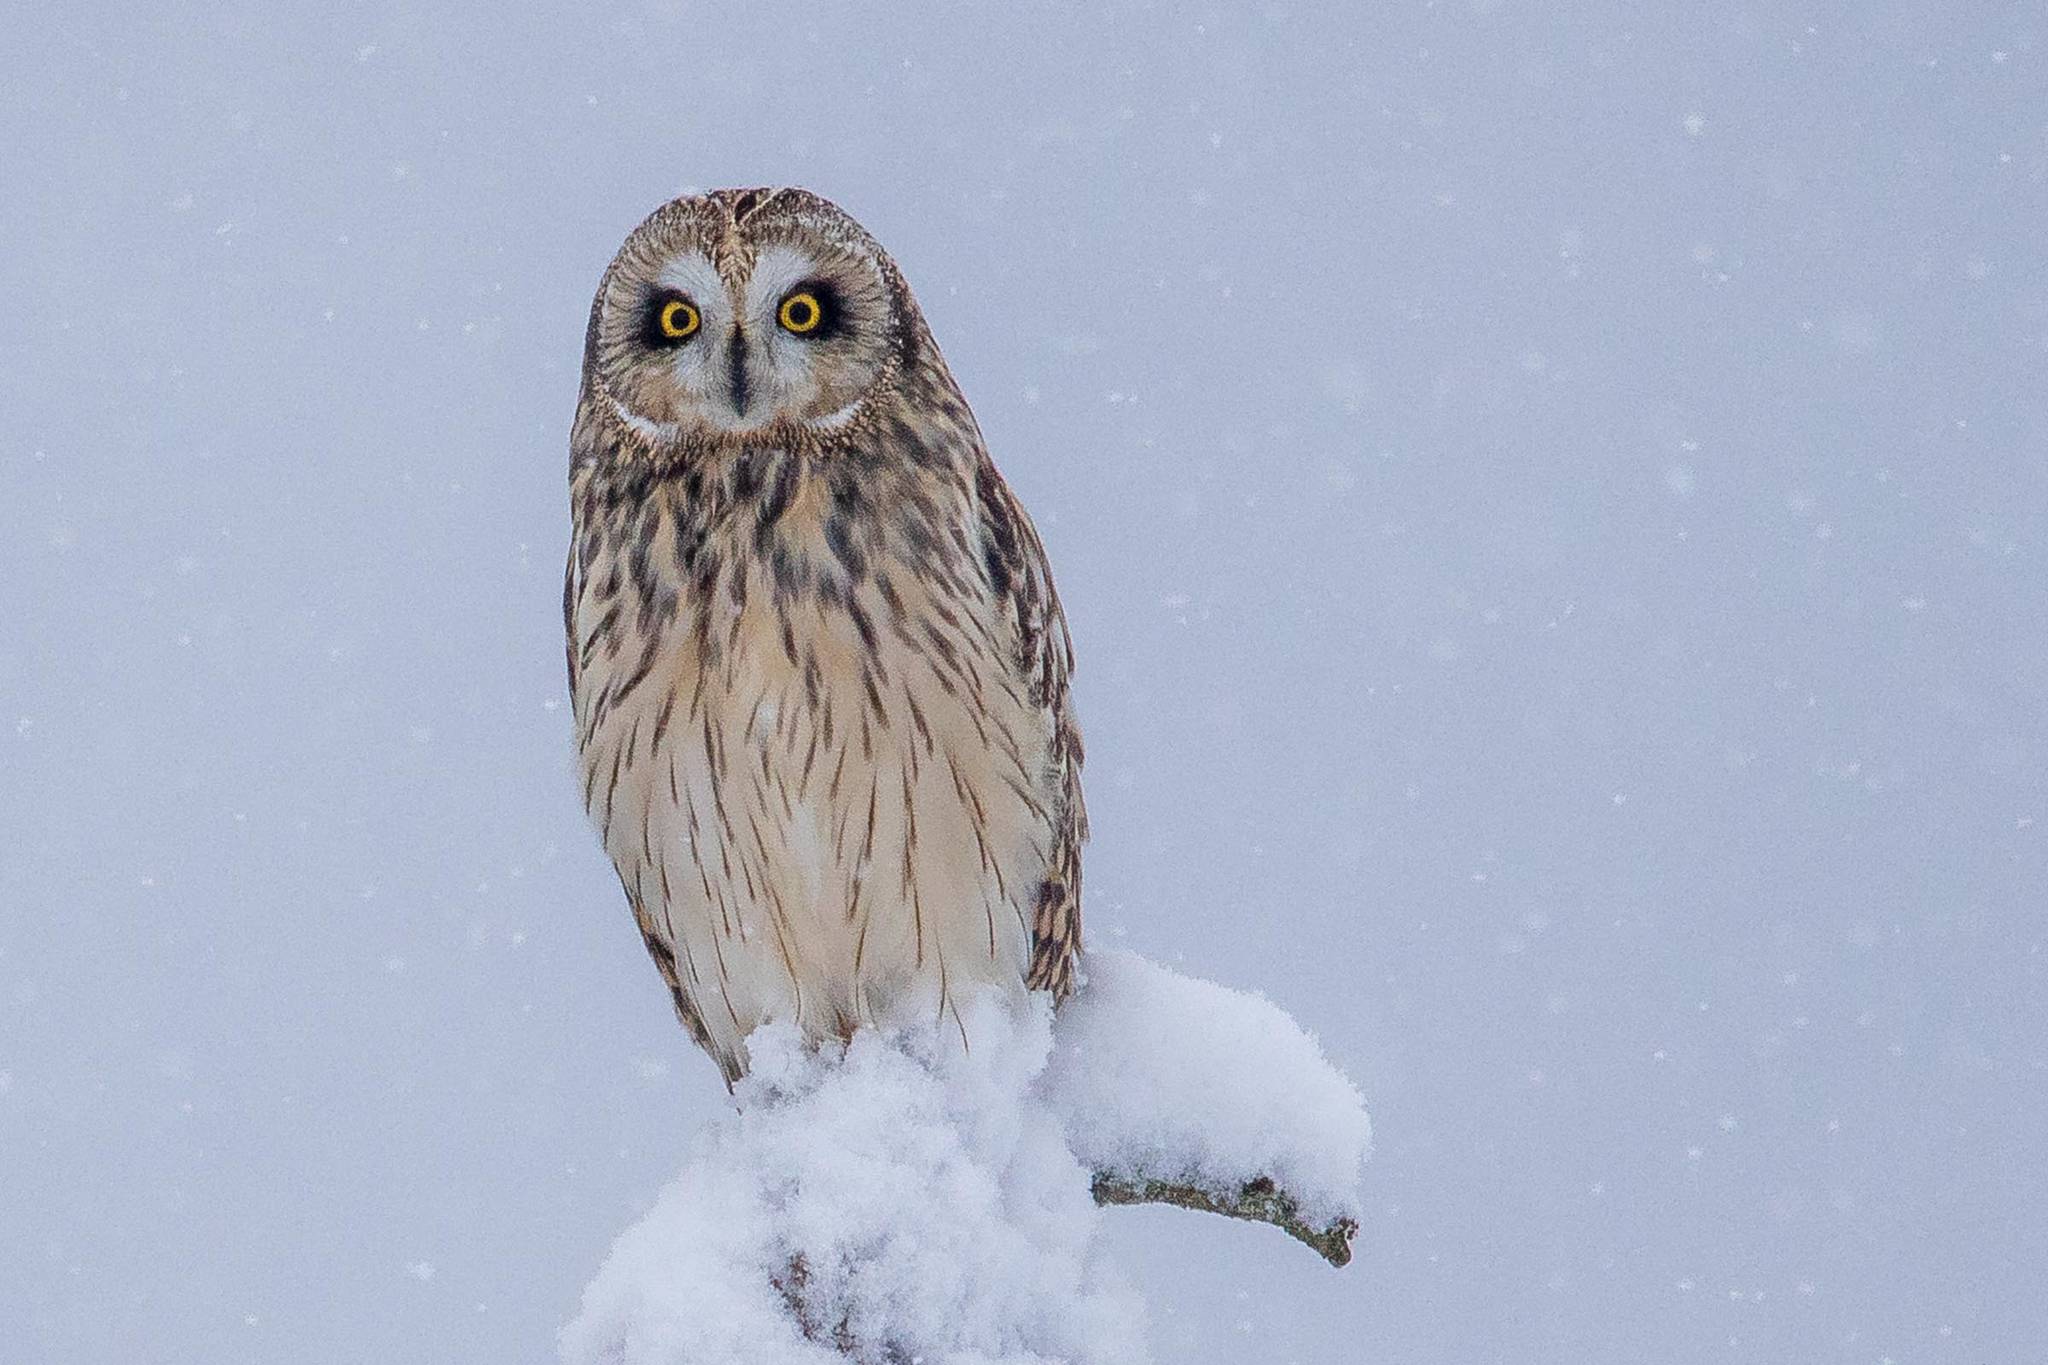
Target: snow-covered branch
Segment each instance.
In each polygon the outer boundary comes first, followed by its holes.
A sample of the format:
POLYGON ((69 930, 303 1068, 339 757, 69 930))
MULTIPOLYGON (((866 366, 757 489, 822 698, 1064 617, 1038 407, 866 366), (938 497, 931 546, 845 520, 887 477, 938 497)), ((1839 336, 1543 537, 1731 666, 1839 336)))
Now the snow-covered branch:
POLYGON ((1054 1019, 1041 1005, 1019 1015, 987 1003, 968 1012, 964 1052, 957 1034, 859 1035, 844 1052, 821 1056, 783 1027, 756 1033, 737 1112, 712 1125, 648 1216, 621 1237, 561 1343, 570 1365, 829 1365, 847 1360, 995 1365, 1146 1361, 1144 1310, 1099 1246, 1100 1203, 1167 1202, 1277 1224, 1340 1265, 1346 1258, 1371 1131, 1356 1092, 1295 1022, 1264 999, 1181 976, 1129 954, 1097 951, 1088 958, 1088 984, 1054 1019))
POLYGON ((1093 1196, 1102 1204, 1162 1203, 1276 1225, 1338 1267, 1349 1262, 1359 1173, 1370 1147, 1370 1126, 1355 1089, 1292 1018, 1263 998, 1180 975, 1129 953, 1105 952, 1090 956, 1088 988, 1063 1010, 1043 1087, 1064 1118, 1073 1150, 1093 1170, 1093 1196))

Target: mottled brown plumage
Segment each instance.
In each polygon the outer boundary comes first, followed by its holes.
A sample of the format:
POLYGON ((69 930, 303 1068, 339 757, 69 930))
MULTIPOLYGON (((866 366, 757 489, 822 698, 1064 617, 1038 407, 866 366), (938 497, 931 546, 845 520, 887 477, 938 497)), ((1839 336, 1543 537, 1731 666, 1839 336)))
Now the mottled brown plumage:
POLYGON ((952 1017, 967 990, 1069 992, 1080 948, 1081 744, 1068 696, 1072 646, 1038 535, 1001 477, 901 275, 885 252, 841 210, 804 190, 742 190, 676 199, 635 229, 604 276, 592 309, 572 449, 573 538, 563 602, 584 796, 683 1023, 732 1080, 746 1070, 745 1035, 769 1019, 791 1019, 817 1040, 895 1018, 952 1017))

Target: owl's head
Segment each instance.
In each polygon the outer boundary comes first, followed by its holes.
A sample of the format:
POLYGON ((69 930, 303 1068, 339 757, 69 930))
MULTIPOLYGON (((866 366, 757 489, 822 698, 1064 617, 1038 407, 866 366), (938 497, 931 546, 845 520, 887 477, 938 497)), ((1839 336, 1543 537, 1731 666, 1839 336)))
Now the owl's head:
POLYGON ((628 237, 601 281, 587 333, 584 378, 587 398, 653 445, 828 433, 848 426, 874 397, 894 386, 923 326, 895 264, 854 220, 822 197, 797 189, 745 189, 680 197, 657 210, 628 237))

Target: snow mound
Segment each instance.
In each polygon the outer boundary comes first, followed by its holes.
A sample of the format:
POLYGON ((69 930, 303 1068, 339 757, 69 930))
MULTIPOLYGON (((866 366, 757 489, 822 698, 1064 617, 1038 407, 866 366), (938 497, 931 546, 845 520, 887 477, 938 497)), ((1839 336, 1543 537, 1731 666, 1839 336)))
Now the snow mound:
POLYGON ((982 1001, 964 1012, 965 1036, 950 1027, 925 1034, 864 1032, 843 1049, 810 1050, 789 1026, 768 1026, 749 1039, 752 1070, 737 1090, 738 1111, 710 1125, 651 1211, 618 1240, 560 1341, 567 1365, 836 1365, 849 1359, 881 1365, 1144 1365, 1144 1307, 1100 1249, 1091 1177, 1098 1169, 1227 1189, 1270 1175, 1317 1214, 1353 1212, 1370 1131, 1356 1093, 1293 1021, 1263 999, 1182 977, 1127 953, 1091 953, 1087 986, 1054 1020, 1041 999, 1020 1010, 982 1001))
POLYGON ((1183 976, 1129 952, 1096 950, 1086 956, 1087 985, 1059 1014, 1057 1044, 1041 1087, 1063 1122, 1070 1149, 1089 1168, 1229 1193, 1265 1176, 1299 1200, 1304 1217, 1315 1224, 1358 1215, 1360 1174, 1371 1148, 1371 1125, 1357 1089, 1323 1055, 1314 1037, 1264 997, 1183 976))
POLYGON ((738 1088, 739 1113, 713 1125, 651 1212, 619 1240, 563 1338, 564 1360, 592 1365, 843 1365, 842 1342, 861 1360, 986 1365, 1145 1361, 1142 1307, 1094 1249, 1100 1214, 1052 1116, 1029 1091, 1050 1050, 1049 1012, 1041 1005, 1017 1014, 989 1005, 968 1012, 969 1051, 943 1036, 859 1034, 844 1052, 811 1052, 786 1025, 762 1029, 749 1042, 753 1070, 738 1088))

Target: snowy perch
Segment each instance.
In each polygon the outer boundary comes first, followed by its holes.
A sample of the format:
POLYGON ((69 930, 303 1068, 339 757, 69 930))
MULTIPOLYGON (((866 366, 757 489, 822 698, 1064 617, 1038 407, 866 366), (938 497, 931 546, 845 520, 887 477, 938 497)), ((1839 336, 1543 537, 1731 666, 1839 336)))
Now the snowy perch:
POLYGON ((644 1219, 620 1238, 561 1340, 569 1365, 888 1365, 920 1359, 933 1365, 1136 1365, 1147 1360, 1143 1306, 1099 1247, 1100 1203, 1165 1202, 1278 1224, 1338 1265, 1346 1259, 1371 1132, 1357 1094, 1295 1022, 1265 1000, 1179 975, 1126 953, 1090 953, 1087 985, 1053 1020, 1042 1006, 1016 1017, 990 1004, 967 1014, 968 1052, 944 1031, 925 1038, 860 1034, 842 1055, 819 1056, 779 1026, 753 1035, 753 1071, 738 1089, 739 1112, 709 1126, 684 1169, 644 1219))
POLYGON ((1359 1171, 1370 1147, 1370 1127, 1354 1086, 1324 1059, 1317 1044, 1289 1016, 1264 999, 1179 975, 1127 952, 1096 952, 1088 958, 1088 987, 1063 1010, 1043 1087, 1065 1124, 1074 1155, 1091 1168, 1094 1199, 1103 1204, 1163 1203, 1276 1225, 1338 1267, 1349 1263, 1359 1171))

